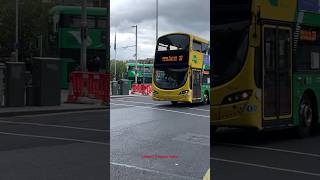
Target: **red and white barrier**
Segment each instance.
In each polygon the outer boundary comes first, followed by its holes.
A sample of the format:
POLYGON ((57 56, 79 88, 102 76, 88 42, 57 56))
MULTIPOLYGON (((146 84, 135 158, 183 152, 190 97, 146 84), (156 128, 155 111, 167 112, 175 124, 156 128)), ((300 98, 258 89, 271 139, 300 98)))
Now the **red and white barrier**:
POLYGON ((110 86, 109 82, 110 76, 111 75, 103 73, 87 72, 83 72, 75 71, 77 72, 72 72, 70 75, 70 87, 67 102, 73 103, 76 102, 79 97, 86 97, 103 101, 104 102, 109 102, 110 100, 110 86))
POLYGON ((132 84, 132 89, 131 94, 139 94, 147 96, 152 96, 152 85, 150 84, 132 84))

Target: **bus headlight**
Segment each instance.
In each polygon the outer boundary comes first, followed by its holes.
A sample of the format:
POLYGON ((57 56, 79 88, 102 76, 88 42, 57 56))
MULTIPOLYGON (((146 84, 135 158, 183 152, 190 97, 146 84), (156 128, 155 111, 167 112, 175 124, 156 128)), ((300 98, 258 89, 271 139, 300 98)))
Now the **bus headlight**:
POLYGON ((242 101, 247 100, 252 96, 253 91, 251 90, 245 90, 247 91, 243 91, 232 94, 228 96, 223 99, 222 104, 229 104, 238 102, 242 101))
POLYGON ((189 93, 189 90, 185 90, 183 91, 182 91, 178 94, 180 95, 184 95, 189 93))

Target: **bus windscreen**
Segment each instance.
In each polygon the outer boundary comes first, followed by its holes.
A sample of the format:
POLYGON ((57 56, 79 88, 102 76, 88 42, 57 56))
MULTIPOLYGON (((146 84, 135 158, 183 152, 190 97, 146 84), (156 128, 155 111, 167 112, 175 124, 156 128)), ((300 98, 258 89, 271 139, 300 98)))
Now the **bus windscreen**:
POLYGON ((155 68, 154 75, 155 78, 154 81, 157 86, 158 87, 162 89, 168 90, 172 90, 177 89, 181 87, 186 83, 188 75, 188 68, 155 68))
POLYGON ((211 14, 211 18, 213 18, 212 22, 213 22, 212 26, 217 25, 226 24, 235 22, 244 21, 250 20, 251 16, 251 8, 252 0, 213 0, 211 6, 212 7, 211 14))
POLYGON ((246 53, 248 45, 248 28, 250 23, 251 17, 251 0, 214 0, 212 3, 213 10, 211 12, 211 16, 213 19, 213 23, 211 27, 211 50, 210 54, 213 56, 211 77, 214 81, 214 86, 218 86, 232 79, 241 69, 245 60, 246 53))

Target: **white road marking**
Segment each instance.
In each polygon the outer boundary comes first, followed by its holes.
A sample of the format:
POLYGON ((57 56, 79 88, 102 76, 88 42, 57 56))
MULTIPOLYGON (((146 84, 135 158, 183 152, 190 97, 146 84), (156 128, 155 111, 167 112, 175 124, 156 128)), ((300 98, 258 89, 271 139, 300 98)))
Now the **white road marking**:
POLYGON ((257 146, 244 145, 238 144, 224 143, 214 142, 214 144, 229 146, 244 148, 255 149, 261 150, 276 151, 274 152, 288 153, 298 155, 308 156, 313 157, 320 158, 320 154, 307 153, 295 151, 286 150, 282 149, 272 148, 257 146))
POLYGON ((107 111, 107 107, 106 109, 92 110, 75 111, 69 112, 63 112, 53 113, 41 114, 31 115, 15 116, 13 117, 23 117, 21 118, 30 117, 46 117, 60 115, 74 114, 85 113, 103 112, 107 111))
POLYGON ((57 140, 66 141, 77 142, 90 144, 103 145, 109 146, 109 143, 105 143, 96 141, 84 140, 68 138, 53 137, 49 136, 45 136, 35 135, 28 134, 12 133, 4 132, 0 132, 0 134, 4 135, 17 136, 25 137, 38 138, 44 139, 57 140))
POLYGON ((238 161, 229 160, 225 159, 217 158, 209 158, 216 161, 219 161, 229 163, 241 165, 250 166, 260 168, 268 169, 273 170, 286 172, 300 174, 312 176, 315 176, 320 177, 320 173, 315 173, 303 171, 301 171, 289 169, 275 167, 263 165, 251 163, 249 163, 238 161))
POLYGON ((46 127, 63 128, 69 129, 82 130, 86 131, 101 132, 109 132, 109 130, 94 129, 90 128, 85 128, 69 126, 57 125, 46 124, 36 123, 17 122, 13 121, 6 121, 0 120, 0 123, 10 124, 25 125, 37 126, 46 127))
MULTIPOLYGON (((139 104, 154 105, 164 105, 159 103, 154 103, 140 102, 136 101, 122 100, 113 100, 113 101, 128 102, 139 104)), ((199 108, 195 108, 187 107, 185 108, 190 109, 202 111, 209 112, 211 111, 209 110, 199 108)))
POLYGON ((155 170, 143 168, 135 166, 124 164, 123 164, 112 162, 109 163, 116 166, 126 167, 127 168, 132 168, 137 170, 144 171, 152 173, 160 174, 174 177, 186 179, 191 180, 201 180, 201 178, 190 177, 174 174, 170 173, 162 172, 155 170))
POLYGON ((189 109, 197 110, 201 111, 210 112, 210 110, 198 108, 190 108, 189 106, 189 109))
POLYGON ((206 118, 210 118, 210 116, 197 114, 184 112, 180 111, 171 110, 159 108, 150 107, 142 106, 131 105, 125 104, 110 103, 110 104, 118 106, 136 107, 139 108, 150 109, 162 111, 177 113, 181 114, 194 116, 206 118))

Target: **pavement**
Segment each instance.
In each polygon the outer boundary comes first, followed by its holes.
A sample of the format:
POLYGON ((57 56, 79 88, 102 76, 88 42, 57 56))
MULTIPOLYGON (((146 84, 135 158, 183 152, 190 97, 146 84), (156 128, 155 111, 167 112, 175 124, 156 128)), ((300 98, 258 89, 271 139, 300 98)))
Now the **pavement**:
POLYGON ((110 125, 111 135, 111 179, 120 180, 162 180, 187 180, 191 179, 202 180, 210 166, 210 162, 209 158, 210 146, 209 106, 200 104, 191 105, 189 104, 179 104, 175 107, 169 102, 156 102, 151 100, 151 97, 145 96, 129 96, 122 98, 111 98, 110 109, 111 121, 110 125))
POLYGON ((84 111, 97 110, 109 108, 109 105, 105 104, 102 104, 101 101, 93 99, 85 98, 79 98, 79 100, 75 103, 68 103, 66 102, 68 93, 68 90, 62 90, 61 93, 61 105, 57 106, 34 106, 12 107, 1 107, 0 110, 0 117, 8 117, 26 115, 45 114, 52 113, 71 112, 84 111))
POLYGON ((281 130, 255 133, 237 129, 221 129, 214 135, 211 149, 211 169, 214 173, 211 177, 215 180, 221 180, 242 179, 253 180, 257 179, 262 180, 303 180, 316 180, 320 179, 320 134, 306 138, 297 138, 296 134, 291 130, 281 130))

